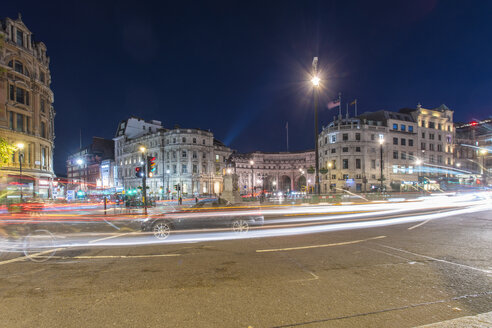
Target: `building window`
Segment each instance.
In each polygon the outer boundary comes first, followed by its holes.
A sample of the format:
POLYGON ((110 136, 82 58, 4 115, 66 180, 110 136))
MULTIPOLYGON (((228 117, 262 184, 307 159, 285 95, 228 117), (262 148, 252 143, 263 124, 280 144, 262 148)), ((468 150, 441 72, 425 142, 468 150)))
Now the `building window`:
POLYGON ((371 161, 371 167, 372 169, 376 169, 376 161, 377 160, 373 159, 371 161))
POLYGON ((17 29, 16 34, 16 41, 17 45, 22 46, 24 46, 23 36, 23 32, 21 30, 17 29))
POLYGON ((336 164, 336 160, 333 160, 332 163, 332 168, 335 169, 337 168, 336 164))
POLYGON ((413 147, 413 139, 409 139, 408 141, 408 145, 411 147, 413 147))
POLYGON ((348 180, 349 179, 349 175, 347 174, 343 174, 342 178, 345 180, 348 180))
POLYGON ((173 174, 176 174, 177 172, 177 165, 175 164, 173 164, 173 174))
POLYGON ((195 145, 196 143, 196 138, 193 138, 192 140, 195 145))
POLYGON ((406 131, 406 125, 402 124, 401 125, 401 131, 406 131))
POLYGON ((44 122, 41 122, 40 126, 41 132, 41 136, 42 138, 46 138, 46 126, 44 122))
POLYGON ((14 117, 13 119, 14 113, 10 111, 8 112, 9 118, 9 128, 13 130, 14 126, 14 117))
POLYGON ((348 152, 348 147, 343 147, 342 150, 344 152, 348 152))
POLYGON ((205 145, 206 142, 204 138, 202 141, 203 146, 204 145, 205 145))
POLYGON ((176 153, 174 150, 172 153, 172 158, 175 159, 176 159, 176 153))
POLYGON ((24 67, 22 63, 17 61, 15 61, 14 64, 14 70, 19 73, 24 74, 24 67))
POLYGON ((447 143, 451 143, 452 139, 452 137, 450 136, 448 136, 446 137, 447 141, 446 139, 447 143))
POLYGON ((398 151, 393 151, 393 159, 398 159, 398 151))
POLYGON ((193 164, 193 172, 194 174, 198 173, 197 165, 195 164, 193 164))
POLYGON ((426 145, 423 141, 421 144, 421 148, 422 150, 426 150, 426 145))
POLYGON ((398 124, 393 124, 393 130, 398 130, 398 124))
POLYGON ((430 138, 428 139, 433 140, 435 139, 435 135, 433 133, 431 134, 430 132, 429 137, 430 138))
POLYGON ((193 151, 192 157, 193 159, 197 159, 197 152, 195 151, 193 151))
POLYGON ((187 164, 182 164, 182 172, 183 174, 187 174, 187 164))
POLYGON ((348 159, 343 159, 343 169, 347 169, 349 168, 348 159))
POLYGON ((220 161, 220 156, 218 155, 215 156, 215 161, 218 162, 220 161))
POLYGON ((438 134, 438 140, 441 141, 441 137, 442 138, 440 134, 438 134))
POLYGON ((16 122, 17 124, 16 131, 20 132, 24 132, 24 123, 23 125, 24 120, 23 115, 17 113, 16 116, 17 117, 16 122))
POLYGON ((402 146, 406 146, 406 139, 402 138, 401 140, 401 144, 402 146))
POLYGON ((205 174, 207 173, 207 167, 204 163, 202 166, 202 173, 205 174))
POLYGON ((324 140, 325 146, 328 142, 328 138, 326 137, 325 136, 324 140))
POLYGON ((425 128, 426 126, 426 121, 424 120, 422 120, 422 122, 421 126, 425 128))
POLYGON ((402 160, 406 160, 407 159, 406 152, 401 152, 401 158, 402 160))
POLYGON ((336 174, 333 174, 332 177, 332 179, 336 179, 336 174))
POLYGON ((360 169, 361 167, 361 159, 357 158, 356 161, 356 169, 360 169))
POLYGON ((413 126, 408 126, 408 132, 413 132, 413 126))
POLYGON ((442 152, 442 146, 443 145, 439 144, 437 146, 437 151, 442 152))
POLYGON ((434 151, 434 144, 429 144, 429 149, 430 151, 434 151))
POLYGON ((41 167, 44 168, 46 164, 46 149, 45 147, 41 147, 41 167))
POLYGON ((398 138, 393 138, 393 145, 398 145, 398 138))
POLYGON ((361 139, 361 134, 360 133, 356 133, 356 141, 360 141, 361 139))
POLYGON ((187 151, 183 150, 182 153, 182 158, 186 158, 187 156, 187 151))
POLYGON ((335 143, 336 141, 336 135, 331 135, 331 143, 335 143))
POLYGON ((373 134, 371 134, 371 141, 374 141, 375 139, 375 135, 373 134))
POLYGON ((332 148, 331 151, 332 155, 334 153, 336 153, 336 148, 332 148))
POLYGON ((428 128, 435 129, 435 122, 429 122, 428 124, 428 128))
POLYGON ((360 147, 356 147, 356 152, 361 152, 361 148, 360 147))
POLYGON ((438 130, 442 130, 442 124, 440 123, 438 123, 438 130))
POLYGON ((176 138, 173 138, 173 143, 176 143, 176 138))
POLYGON ((40 108, 41 112, 43 112, 44 114, 45 110, 45 103, 44 99, 41 98, 40 103, 40 108))
POLYGON ((206 152, 202 153, 202 158, 205 159, 206 159, 206 153, 204 153, 206 152))
POLYGON ((347 135, 346 133, 342 135, 342 139, 343 141, 347 141, 348 139, 348 133, 347 135))
POLYGON ((43 83, 45 83, 45 73, 41 71, 40 74, 40 81, 43 83))
POLYGON ((425 139, 425 132, 422 132, 421 135, 422 138, 425 139))
POLYGON ((185 143, 186 143, 186 137, 182 137, 182 142, 185 143))

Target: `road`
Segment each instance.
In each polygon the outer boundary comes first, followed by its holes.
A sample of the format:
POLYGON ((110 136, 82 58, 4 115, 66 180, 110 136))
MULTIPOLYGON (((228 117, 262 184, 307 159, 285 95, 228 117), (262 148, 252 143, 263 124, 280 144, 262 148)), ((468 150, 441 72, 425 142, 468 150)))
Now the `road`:
MULTIPOLYGON (((255 327, 411 327, 492 310, 492 216, 490 210, 397 224, 300 234, 274 235, 267 237, 218 240, 200 242, 149 244, 136 243, 113 246, 95 244, 90 247, 62 248, 51 260, 36 264, 19 256, 17 261, 0 260, 0 295, 2 303, 1 327, 255 327)), ((124 240, 134 234, 130 231, 107 236, 113 241, 124 240)))

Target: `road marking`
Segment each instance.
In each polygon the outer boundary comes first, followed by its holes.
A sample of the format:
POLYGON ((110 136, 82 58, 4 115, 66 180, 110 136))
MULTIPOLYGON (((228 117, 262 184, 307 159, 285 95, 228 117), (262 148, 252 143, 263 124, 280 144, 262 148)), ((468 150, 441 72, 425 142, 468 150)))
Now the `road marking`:
POLYGON ((376 236, 378 237, 373 237, 365 239, 336 243, 317 245, 305 246, 286 248, 274 249, 270 249, 256 250, 256 252, 273 252, 282 251, 299 250, 306 249, 319 248, 337 246, 347 245, 359 243, 371 240, 386 238, 386 236, 376 236))
POLYGON ((416 228, 425 224, 431 220, 432 219, 428 219, 418 224, 408 228, 408 230, 412 230, 416 228))
POLYGON ((116 259, 137 258, 145 258, 166 257, 177 257, 183 255, 181 254, 153 254, 149 255, 108 255, 86 256, 76 256, 72 257, 68 256, 54 256, 51 258, 66 259, 116 259))
POLYGON ((477 271, 484 272, 482 273, 492 274, 492 271, 478 268, 462 264, 448 261, 428 256, 415 253, 401 249, 396 248, 385 245, 379 244, 377 244, 377 245, 402 252, 429 259, 435 261, 453 265, 462 267, 477 271))
POLYGON ((31 254, 28 256, 23 256, 8 260, 2 261, 1 260, 0 265, 23 261, 30 258, 34 257, 38 257, 43 255, 46 254, 63 250, 66 248, 54 248, 56 249, 51 249, 44 251, 32 254, 31 254))
POLYGON ((90 241, 89 240, 89 244, 90 244, 105 240, 116 238, 133 233, 135 232, 127 232, 129 233, 124 233, 111 236, 98 239, 90 241))

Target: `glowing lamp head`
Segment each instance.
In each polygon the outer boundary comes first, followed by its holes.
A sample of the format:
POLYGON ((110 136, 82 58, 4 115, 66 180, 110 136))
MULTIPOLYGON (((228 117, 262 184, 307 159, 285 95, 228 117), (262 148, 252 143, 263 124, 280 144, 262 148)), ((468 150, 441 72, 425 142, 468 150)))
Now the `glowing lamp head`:
POLYGON ((459 167, 461 166, 461 163, 456 163, 456 166, 459 167))
POLYGON ((320 80, 321 79, 317 76, 314 76, 311 80, 312 83, 315 87, 319 86, 320 80))
POLYGON ((25 149, 24 148, 24 143, 20 142, 16 145, 19 150, 25 149))
POLYGON ((422 164, 422 160, 421 159, 417 159, 415 162, 416 165, 421 165, 422 164))
POLYGON ((480 149, 480 154, 484 155, 488 153, 488 150, 486 149, 480 149))
POLYGON ((144 153, 146 150, 147 149, 143 146, 142 146, 139 148, 140 152, 144 153))
POLYGON ((249 163, 250 165, 254 165, 254 161, 252 160, 250 160, 249 163))
POLYGON ((384 142, 384 139, 382 138, 381 139, 380 137, 379 142, 381 146, 384 142))
POLYGON ((227 174, 231 174, 232 170, 229 168, 226 170, 227 174))
POLYGON ((328 164, 328 168, 332 168, 332 162, 329 162, 328 164))
POLYGON ((76 160, 76 162, 78 165, 82 165, 84 163, 83 159, 80 158, 76 160))

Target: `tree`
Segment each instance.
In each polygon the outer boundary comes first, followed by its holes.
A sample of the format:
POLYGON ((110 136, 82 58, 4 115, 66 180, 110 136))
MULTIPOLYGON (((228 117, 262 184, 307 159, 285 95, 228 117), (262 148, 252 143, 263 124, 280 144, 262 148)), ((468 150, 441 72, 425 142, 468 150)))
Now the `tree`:
POLYGON ((18 149, 13 145, 9 144, 4 138, 0 137, 0 167, 1 167, 9 163, 9 161, 12 157, 12 154, 18 149))

